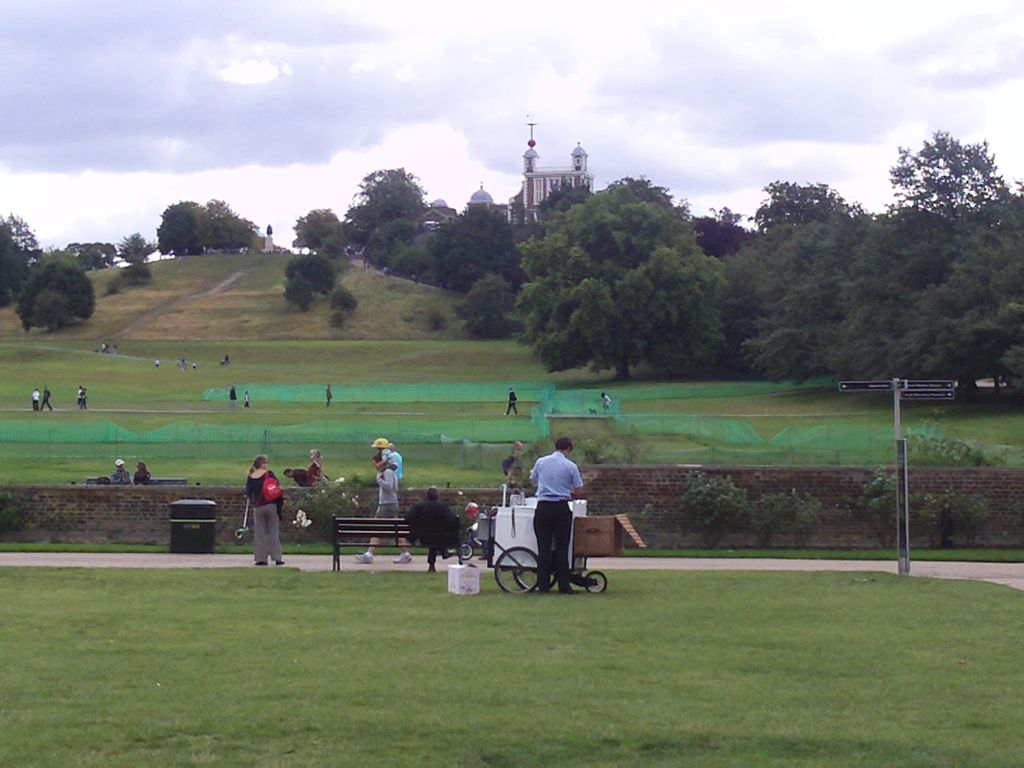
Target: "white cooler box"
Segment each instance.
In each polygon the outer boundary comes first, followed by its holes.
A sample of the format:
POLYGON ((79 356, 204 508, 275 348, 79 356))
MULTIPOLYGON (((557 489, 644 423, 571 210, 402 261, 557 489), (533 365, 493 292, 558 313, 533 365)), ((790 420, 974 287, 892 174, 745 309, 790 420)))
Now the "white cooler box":
MULTIPOLYGON (((513 547, 525 547, 536 553, 537 545, 533 524, 536 503, 536 499, 531 497, 525 500, 525 506, 499 507, 493 521, 495 546, 493 556, 495 562, 503 550, 507 550, 513 547)), ((587 500, 574 500, 569 503, 574 518, 587 515, 587 500)), ((569 551, 570 557, 573 550, 571 536, 570 539, 569 551)))
POLYGON ((479 569, 471 566, 455 564, 448 567, 448 592, 459 595, 474 595, 480 593, 480 574, 479 569))

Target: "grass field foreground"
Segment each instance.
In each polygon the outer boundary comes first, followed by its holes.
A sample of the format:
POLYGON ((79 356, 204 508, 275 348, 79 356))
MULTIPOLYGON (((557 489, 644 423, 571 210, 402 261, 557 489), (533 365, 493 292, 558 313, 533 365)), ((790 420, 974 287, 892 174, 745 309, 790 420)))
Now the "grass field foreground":
POLYGON ((1024 629, 1020 593, 988 584, 905 579, 876 574, 614 573, 608 593, 570 598, 504 595, 486 578, 480 597, 447 595, 442 574, 306 574, 290 570, 156 571, 6 569, 0 577, 0 764, 45 766, 168 765, 419 766, 429 761, 452 766, 949 766, 1020 765, 1024 754, 1024 713, 1017 703, 1024 680, 1017 643, 1024 629))

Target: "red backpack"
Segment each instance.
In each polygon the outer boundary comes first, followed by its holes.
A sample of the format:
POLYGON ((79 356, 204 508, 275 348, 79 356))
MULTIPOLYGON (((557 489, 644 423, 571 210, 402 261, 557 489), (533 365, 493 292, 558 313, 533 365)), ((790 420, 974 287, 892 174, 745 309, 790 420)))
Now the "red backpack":
POLYGON ((277 478, 268 473, 264 476, 260 504, 262 505, 273 503, 279 500, 283 496, 283 491, 277 478))

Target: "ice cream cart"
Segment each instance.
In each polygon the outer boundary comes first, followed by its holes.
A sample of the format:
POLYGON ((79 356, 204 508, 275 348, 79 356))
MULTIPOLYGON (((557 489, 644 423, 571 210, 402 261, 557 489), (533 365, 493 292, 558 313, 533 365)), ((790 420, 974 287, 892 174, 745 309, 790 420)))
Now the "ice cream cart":
MULTIPOLYGON (((503 504, 480 513, 475 537, 482 542, 488 566, 493 568, 498 586, 505 592, 528 592, 537 589, 537 544, 533 523, 537 499, 525 498, 518 494, 505 498, 503 493, 503 504)), ((570 502, 574 525, 569 548, 571 560, 569 564, 573 582, 592 592, 603 592, 607 587, 607 579, 603 572, 586 570, 586 555, 577 555, 575 531, 579 520, 587 517, 587 504, 585 500, 575 500, 570 502)), ((619 554, 607 551, 608 555, 619 554)))

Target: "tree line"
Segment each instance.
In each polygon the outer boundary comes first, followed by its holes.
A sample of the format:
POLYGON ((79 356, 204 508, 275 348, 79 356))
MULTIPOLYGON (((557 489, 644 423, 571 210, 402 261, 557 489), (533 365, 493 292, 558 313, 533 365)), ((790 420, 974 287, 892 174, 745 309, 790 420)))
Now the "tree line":
MULTIPOLYGON (((820 374, 849 378, 957 378, 968 393, 979 378, 1012 383, 1024 381, 1024 192, 1004 181, 986 142, 965 145, 946 132, 935 132, 916 152, 902 147, 889 174, 895 201, 886 211, 871 214, 827 185, 776 181, 765 186, 765 200, 749 219, 724 207, 699 217, 650 180, 624 178, 599 191, 564 189, 545 200, 536 223, 510 222, 506 211, 494 206, 470 206, 438 226, 417 177, 401 168, 368 173, 343 217, 326 208, 313 210, 296 220, 293 247, 303 250, 286 268, 285 299, 302 311, 322 297, 331 304, 331 323, 341 326, 357 301, 337 278, 352 260, 463 294, 460 311, 471 334, 485 338, 517 337, 530 346, 552 372, 586 365, 627 379, 638 366, 675 376, 755 374, 799 380, 820 374)), ((151 246, 175 255, 248 246, 256 228, 219 200, 205 204, 177 203, 165 209, 155 245, 136 234, 118 244, 70 244, 63 255, 81 269, 96 268, 151 246)), ((6 304, 30 294, 22 324, 58 328, 86 306, 65 307, 44 289, 24 290, 51 255, 41 254, 28 226, 14 216, 0 222, 0 300, 6 304), (44 314, 66 319, 42 323, 44 314)))

